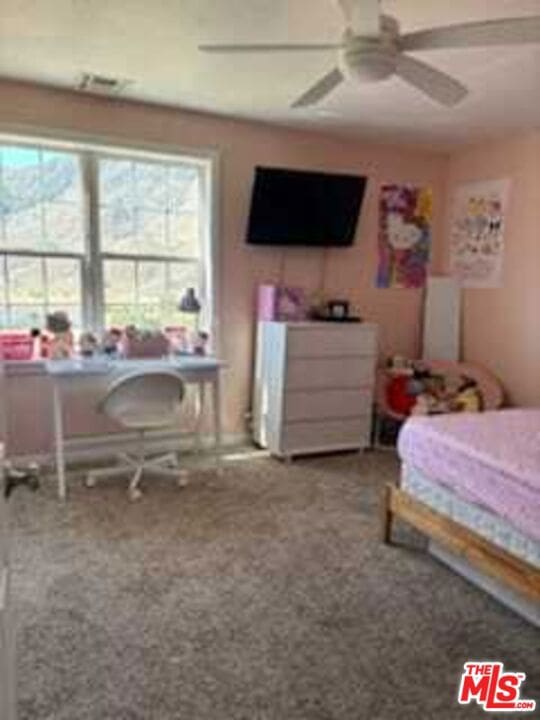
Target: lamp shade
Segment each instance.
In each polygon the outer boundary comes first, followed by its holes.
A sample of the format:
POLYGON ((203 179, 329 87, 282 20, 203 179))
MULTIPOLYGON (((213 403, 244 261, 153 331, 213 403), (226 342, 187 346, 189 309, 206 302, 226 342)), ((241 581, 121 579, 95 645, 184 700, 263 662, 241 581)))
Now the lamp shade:
POLYGON ((179 303, 178 308, 181 312, 193 314, 198 314, 201 310, 201 306, 200 302, 197 297, 194 288, 187 288, 187 289, 181 298, 179 303))

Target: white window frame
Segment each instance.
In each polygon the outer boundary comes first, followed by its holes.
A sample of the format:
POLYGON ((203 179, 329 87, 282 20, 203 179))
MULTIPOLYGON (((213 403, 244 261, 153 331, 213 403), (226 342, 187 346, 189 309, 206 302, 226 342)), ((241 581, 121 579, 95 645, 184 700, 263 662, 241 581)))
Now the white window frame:
POLYGON ((199 168, 201 193, 200 200, 202 222, 200 228, 200 295, 202 302, 201 326, 210 329, 213 349, 218 346, 217 281, 219 263, 217 241, 219 156, 215 150, 192 150, 147 143, 134 145, 120 143, 116 140, 101 138, 89 141, 78 136, 60 139, 43 134, 35 135, 5 134, 0 131, 0 145, 10 145, 32 149, 70 152, 78 155, 81 166, 83 201, 85 247, 82 253, 48 252, 0 248, 0 258, 12 255, 50 258, 75 258, 81 260, 81 285, 82 319, 84 327, 99 332, 104 329, 105 308, 103 278, 103 262, 107 259, 123 259, 137 261, 181 262, 194 260, 161 255, 112 253, 101 250, 99 223, 99 192, 98 161, 102 158, 118 159, 174 165, 184 162, 199 168))

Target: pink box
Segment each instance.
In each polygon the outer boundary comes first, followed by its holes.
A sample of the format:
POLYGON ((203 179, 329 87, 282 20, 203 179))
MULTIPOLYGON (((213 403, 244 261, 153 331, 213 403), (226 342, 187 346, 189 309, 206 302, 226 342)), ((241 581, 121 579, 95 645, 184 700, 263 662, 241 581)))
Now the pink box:
POLYGON ((257 319, 260 321, 297 321, 306 320, 308 316, 307 302, 305 293, 302 289, 273 285, 259 285, 257 295, 257 319))
POLYGON ((126 358, 159 358, 165 356, 169 353, 169 340, 164 334, 157 334, 149 337, 125 337, 123 341, 123 351, 126 358))
POLYGON ((34 343, 33 339, 28 332, 4 332, 0 334, 0 356, 5 360, 31 360, 33 353, 33 349, 34 343))

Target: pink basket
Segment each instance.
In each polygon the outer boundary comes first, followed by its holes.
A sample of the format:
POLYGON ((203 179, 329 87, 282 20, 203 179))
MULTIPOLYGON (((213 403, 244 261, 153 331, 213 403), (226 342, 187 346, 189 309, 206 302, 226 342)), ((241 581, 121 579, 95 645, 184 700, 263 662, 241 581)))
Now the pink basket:
POLYGON ((159 358, 165 356, 169 353, 169 340, 165 335, 160 334, 145 338, 135 338, 125 337, 123 343, 123 350, 126 358, 159 358))
POLYGON ((32 359, 34 342, 28 333, 18 332, 0 333, 0 357, 5 360, 28 360, 32 359))

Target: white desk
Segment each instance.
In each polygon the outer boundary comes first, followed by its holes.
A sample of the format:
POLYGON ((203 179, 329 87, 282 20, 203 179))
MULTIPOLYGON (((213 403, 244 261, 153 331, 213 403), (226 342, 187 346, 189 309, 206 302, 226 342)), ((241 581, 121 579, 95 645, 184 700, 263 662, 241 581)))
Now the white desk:
POLYGON ((212 387, 212 412, 216 459, 219 463, 222 441, 220 372, 224 364, 214 357, 180 356, 175 358, 111 360, 103 358, 85 359, 52 360, 46 362, 46 370, 52 381, 53 387, 53 419, 58 491, 59 499, 64 500, 66 496, 66 480, 65 439, 63 416, 62 392, 66 384, 77 382, 77 379, 94 375, 110 375, 111 381, 120 375, 135 371, 171 369, 177 371, 186 384, 194 384, 198 386, 198 397, 195 435, 200 448, 200 438, 203 406, 206 384, 212 387))

